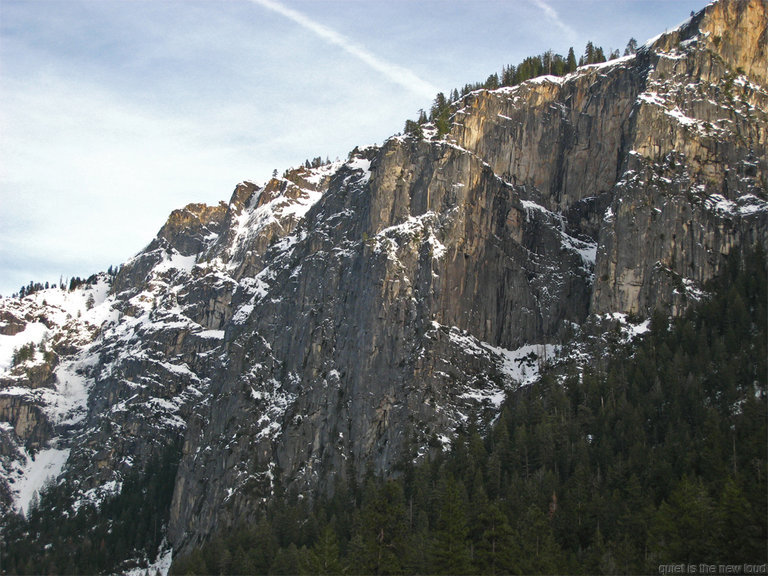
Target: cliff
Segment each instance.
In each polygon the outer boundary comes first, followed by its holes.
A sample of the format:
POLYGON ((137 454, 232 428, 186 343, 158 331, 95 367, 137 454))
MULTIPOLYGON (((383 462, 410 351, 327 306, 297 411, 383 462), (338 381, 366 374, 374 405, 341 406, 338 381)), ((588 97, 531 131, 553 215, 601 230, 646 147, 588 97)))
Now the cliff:
MULTIPOLYGON (((60 476, 69 480, 80 502, 119 490, 122 477, 143 466, 163 447, 184 440, 167 533, 174 550, 184 550, 255 514, 279 483, 310 492, 331 490, 335 475, 389 474, 402 457, 443 449, 455 428, 474 422, 482 429, 494 418, 506 392, 530 382, 580 324, 619 312, 647 318, 656 308, 675 315, 704 294, 704 283, 721 269, 728 253, 768 244, 766 2, 729 0, 713 4, 679 28, 642 47, 636 55, 582 68, 563 78, 544 76, 511 88, 474 92, 452 105, 452 127, 445 137, 394 136, 381 146, 354 150, 346 161, 291 171, 262 185, 246 182, 237 186, 229 203, 213 207, 192 205, 174 213, 149 246, 125 264, 82 322, 100 320, 53 369, 51 392, 70 402, 64 382, 81 382, 77 418, 54 418, 51 399, 13 392, 30 385, 18 374, 0 390, 5 466, 9 470, 39 446, 55 440, 68 458, 60 476)), ((3 300, 4 332, 22 333, 32 323, 14 312, 20 305, 44 308, 43 292, 22 303, 3 300)), ((44 329, 49 338, 63 330, 64 322, 44 329)), ((8 486, 7 507, 18 498, 8 486)))

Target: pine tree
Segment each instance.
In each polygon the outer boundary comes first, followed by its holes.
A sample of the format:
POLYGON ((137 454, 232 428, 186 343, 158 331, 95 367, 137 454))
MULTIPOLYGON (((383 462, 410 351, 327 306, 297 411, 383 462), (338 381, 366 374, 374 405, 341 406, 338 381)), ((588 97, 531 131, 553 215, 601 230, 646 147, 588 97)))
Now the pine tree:
POLYGON ((602 47, 598 47, 595 49, 594 62, 595 63, 601 63, 606 61, 606 58, 602 47))
POLYGON ((441 136, 445 134, 450 130, 449 105, 444 94, 440 91, 437 95, 430 111, 430 119, 435 125, 438 131, 438 136, 441 136))
POLYGON ((331 526, 327 525, 323 529, 318 540, 309 552, 306 561, 306 569, 309 574, 324 575, 341 574, 343 570, 339 558, 339 549, 338 540, 335 531, 331 526))
POLYGON ((407 526, 404 496, 401 482, 389 481, 379 485, 371 478, 366 483, 363 502, 356 528, 356 537, 352 544, 350 558, 352 571, 357 573, 380 574, 392 574, 402 571, 402 562, 405 558, 407 526))
POLYGON ((423 132, 420 124, 412 120, 408 119, 405 123, 404 129, 404 133, 408 135, 413 136, 419 139, 423 138, 423 132))
POLYGON ((506 517, 496 504, 488 504, 478 516, 477 524, 480 532, 476 547, 476 560, 475 565, 478 572, 484 574, 506 574, 519 572, 516 562, 516 558, 519 554, 519 549, 513 536, 513 532, 506 517))
POLYGON ((761 537, 761 529, 753 519, 749 503, 737 481, 733 477, 729 477, 725 484, 716 509, 716 526, 718 542, 717 547, 717 557, 723 562, 735 564, 749 562, 759 563, 764 562, 765 544, 761 537))
POLYGON ((588 41, 585 48, 584 57, 584 61, 587 65, 595 63, 594 57, 595 59, 595 49, 593 43, 590 41, 588 41))
POLYGON ((558 572, 561 561, 561 551, 556 541, 548 518, 537 506, 530 504, 517 524, 517 540, 521 546, 519 566, 522 573, 527 574, 554 573, 558 572))
POLYGON ((484 84, 484 88, 490 90, 494 90, 499 88, 499 79, 498 74, 493 74, 489 75, 484 84))
POLYGON ((637 52, 637 42, 636 40, 633 36, 628 42, 625 48, 624 52, 624 56, 626 56, 634 54, 637 52))
POLYGON ((653 538, 659 561, 663 563, 677 562, 688 563, 718 561, 713 548, 713 529, 714 507, 705 487, 700 480, 691 480, 685 475, 677 484, 668 501, 663 502, 657 513, 652 530, 653 538))
POLYGON ((277 575, 294 576, 300 572, 300 553, 295 543, 290 543, 287 547, 279 549, 270 568, 270 574, 277 575))
POLYGON ((473 571, 471 561, 466 510, 466 498, 463 487, 451 476, 443 478, 439 498, 439 510, 431 553, 432 571, 437 574, 469 574, 473 571))
POLYGON ((500 80, 502 86, 511 86, 514 80, 514 67, 505 65, 502 69, 502 72, 500 80))
POLYGON ((552 50, 548 50, 541 55, 542 67, 543 72, 548 75, 552 74, 553 63, 554 59, 553 52, 552 50))

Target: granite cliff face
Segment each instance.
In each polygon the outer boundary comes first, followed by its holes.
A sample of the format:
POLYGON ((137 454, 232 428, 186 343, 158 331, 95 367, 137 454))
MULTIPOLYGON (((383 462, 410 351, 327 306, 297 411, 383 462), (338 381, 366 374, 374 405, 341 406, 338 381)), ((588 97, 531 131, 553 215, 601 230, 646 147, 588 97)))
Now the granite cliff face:
POLYGON ((512 88, 475 92, 452 105, 452 128, 444 138, 396 136, 381 146, 354 150, 346 161, 291 171, 262 185, 246 182, 237 186, 228 205, 192 205, 173 213, 154 241, 110 279, 104 278, 67 296, 77 300, 81 317, 45 323, 54 308, 54 290, 1 303, 2 332, 59 341, 56 362, 36 385, 29 373, 41 360, 19 367, 4 366, 0 404, 4 478, 20 478, 6 485, 5 506, 22 501, 20 488, 40 467, 25 455, 48 450, 51 474, 69 480, 80 499, 98 499, 118 490, 125 473, 142 467, 164 445, 183 444, 167 535, 175 550, 186 549, 256 513, 278 482, 306 490, 331 490, 335 475, 388 474, 405 455, 443 449, 455 428, 472 421, 483 427, 493 418, 506 392, 535 378, 539 369, 585 320, 619 312, 646 318, 656 308, 675 314, 703 294, 703 283, 719 271, 728 253, 768 243, 768 89, 766 85, 768 8, 762 0, 716 2, 680 28, 644 46, 636 55, 582 68, 564 78, 542 77, 512 88), (79 326, 76 345, 59 336, 67 326, 79 326))

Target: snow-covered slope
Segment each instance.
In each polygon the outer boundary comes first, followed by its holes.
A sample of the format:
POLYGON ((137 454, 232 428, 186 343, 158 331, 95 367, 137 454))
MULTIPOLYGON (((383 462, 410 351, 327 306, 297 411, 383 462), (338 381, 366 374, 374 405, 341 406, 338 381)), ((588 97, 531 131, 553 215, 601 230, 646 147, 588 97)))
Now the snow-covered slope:
POLYGON ((39 291, 22 299, 4 299, 0 302, 0 407, 4 420, 0 440, 4 453, 0 460, 0 472, 5 483, 4 490, 10 497, 5 503, 24 513, 35 495, 47 481, 54 481, 61 472, 70 452, 67 434, 86 418, 89 387, 88 373, 99 360, 91 347, 100 330, 118 321, 118 313, 113 307, 115 299, 109 296, 110 278, 100 274, 89 283, 71 291, 57 287, 39 291))

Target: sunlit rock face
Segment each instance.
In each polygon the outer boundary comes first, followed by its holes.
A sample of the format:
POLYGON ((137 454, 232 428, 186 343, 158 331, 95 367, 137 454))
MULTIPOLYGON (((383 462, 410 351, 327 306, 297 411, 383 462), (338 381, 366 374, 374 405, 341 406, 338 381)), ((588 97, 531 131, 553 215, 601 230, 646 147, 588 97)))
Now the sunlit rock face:
POLYGON ((647 318, 655 308, 676 314, 703 294, 705 282, 720 270, 728 253, 768 244, 767 161, 766 3, 755 1, 721 1, 629 57, 581 68, 564 78, 542 77, 511 88, 474 92, 452 104, 452 129, 440 139, 427 127, 425 137, 397 136, 380 146, 354 150, 345 161, 292 170, 263 184, 244 182, 236 187, 230 201, 214 207, 193 204, 174 212, 151 243, 113 275, 102 275, 72 291, 55 288, 0 302, 0 344, 8 351, 31 340, 37 347, 33 357, 17 364, 0 356, 0 461, 3 467, 2 505, 20 507, 47 461, 51 474, 69 482, 78 502, 95 501, 117 491, 128 472, 142 469, 166 445, 182 446, 167 536, 176 550, 186 549, 256 514, 279 482, 307 493, 332 490, 335 477, 397 473, 397 463, 443 449, 456 429, 474 423, 483 430, 497 413, 506 392, 534 380, 540 367, 591 316, 620 312, 647 318))

